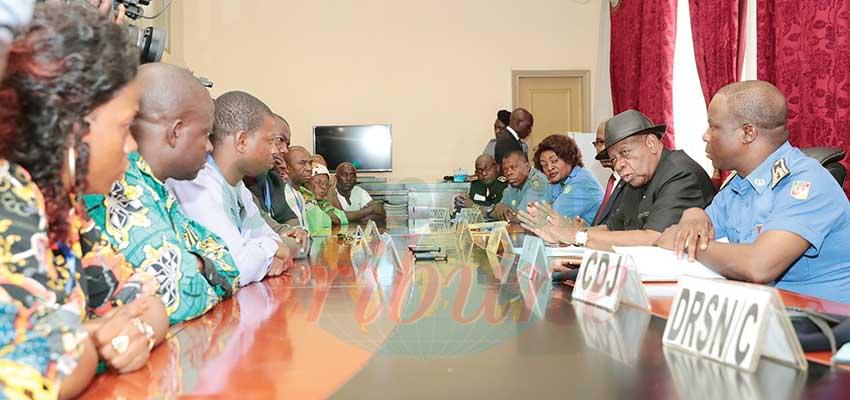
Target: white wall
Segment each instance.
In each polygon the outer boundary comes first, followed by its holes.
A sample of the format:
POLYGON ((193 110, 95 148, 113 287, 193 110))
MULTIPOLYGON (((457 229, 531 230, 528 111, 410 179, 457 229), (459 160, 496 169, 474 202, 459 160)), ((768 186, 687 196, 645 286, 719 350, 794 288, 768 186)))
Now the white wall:
POLYGON ((601 0, 579 2, 572 0, 527 0, 522 2, 502 0, 426 1, 395 0, 293 1, 179 0, 172 7, 172 53, 165 59, 184 65, 215 82, 214 95, 237 88, 255 94, 288 119, 293 127, 293 143, 312 148, 312 126, 326 124, 392 123, 394 148, 392 180, 434 180, 461 166, 471 170, 474 160, 492 134, 492 123, 498 108, 511 108, 511 69, 585 69, 596 75, 601 0))

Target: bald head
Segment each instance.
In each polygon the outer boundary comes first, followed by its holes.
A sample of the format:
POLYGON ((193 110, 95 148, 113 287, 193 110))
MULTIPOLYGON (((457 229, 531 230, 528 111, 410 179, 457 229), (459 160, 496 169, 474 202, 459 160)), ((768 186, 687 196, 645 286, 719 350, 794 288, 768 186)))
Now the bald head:
MULTIPOLYGON (((156 122, 180 117, 188 112, 195 111, 201 112, 213 110, 213 102, 206 88, 186 69, 163 63, 150 63, 140 66, 137 77, 142 89, 138 119, 156 122)), ((138 134, 145 135, 144 127, 140 127, 138 134)), ((136 137, 137 141, 144 138, 136 137)), ((137 130, 133 130, 135 136, 137 130)))
POLYGON ((350 196, 351 191, 356 184, 357 176, 357 172, 355 166, 349 162, 343 162, 336 167, 337 189, 339 192, 345 196, 350 196))
POLYGON ((351 170, 356 171, 356 167, 350 162, 343 162, 337 165, 336 171, 338 172, 342 170, 347 171, 351 170))
POLYGON ((603 141, 604 143, 605 135, 605 128, 607 120, 605 120, 600 122, 596 130, 596 140, 599 141, 603 141))
POLYGON ((491 156, 488 154, 482 154, 476 158, 475 163, 477 165, 480 163, 492 162, 495 163, 495 159, 491 156))
POLYGON ((767 82, 754 80, 733 83, 724 87, 717 92, 717 96, 722 96, 726 103, 727 110, 731 113, 740 125, 748 124, 753 125, 776 141, 783 142, 787 139, 788 133, 786 128, 787 118, 787 105, 785 97, 779 89, 767 82))
POLYGON ((300 187, 302 185, 312 176, 311 155, 303 146, 292 146, 286 154, 285 158, 291 181, 296 187, 300 187))
POLYGON ((531 133, 534 121, 532 114, 527 110, 523 108, 516 108, 511 114, 509 126, 515 131, 520 138, 525 138, 531 133))
POLYGON ((170 178, 180 180, 193 179, 204 165, 207 153, 213 149, 208 139, 213 125, 215 106, 206 88, 188 70, 171 65, 160 63, 151 63, 140 66, 137 78, 142 88, 139 112, 130 130, 138 144, 138 150, 150 165, 155 175, 162 180, 170 178))
POLYGON ((482 183, 489 184, 496 180, 498 176, 498 168, 494 158, 488 154, 482 154, 476 158, 475 165, 475 174, 482 183))

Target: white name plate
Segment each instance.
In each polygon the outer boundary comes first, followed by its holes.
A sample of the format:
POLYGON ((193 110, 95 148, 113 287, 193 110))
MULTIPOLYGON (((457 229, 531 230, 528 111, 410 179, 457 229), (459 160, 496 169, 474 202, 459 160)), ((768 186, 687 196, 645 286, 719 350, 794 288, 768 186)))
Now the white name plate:
POLYGON ((573 299, 594 305, 614 313, 621 303, 627 303, 644 310, 650 310, 651 306, 647 295, 634 266, 631 256, 596 250, 587 250, 584 255, 582 261, 572 294, 573 299))
POLYGON ((807 361, 776 289, 768 286, 703 279, 686 276, 680 279, 663 335, 663 346, 681 350, 747 371, 754 371, 761 356, 768 357, 801 370, 807 370, 807 361))
POLYGON ((523 242, 522 249, 519 259, 517 269, 517 276, 534 280, 538 277, 544 277, 548 280, 552 280, 552 273, 545 255, 545 244, 541 238, 529 235, 525 235, 523 242))
POLYGON ((510 236, 505 227, 499 227, 492 231, 487 240, 487 244, 486 251, 496 254, 503 254, 506 252, 514 253, 514 247, 510 236))

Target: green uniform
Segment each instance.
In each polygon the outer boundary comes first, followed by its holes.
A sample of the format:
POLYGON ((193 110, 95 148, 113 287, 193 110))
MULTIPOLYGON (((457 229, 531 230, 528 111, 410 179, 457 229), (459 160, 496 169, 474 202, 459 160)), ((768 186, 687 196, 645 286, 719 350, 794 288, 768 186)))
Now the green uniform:
POLYGON ((476 205, 488 207, 496 204, 501 201, 503 192, 508 186, 503 177, 500 177, 487 185, 480 180, 475 181, 471 183, 469 191, 469 197, 476 205))
POLYGON ((551 192, 549 181, 546 178, 539 170, 532 168, 528 177, 520 188, 509 186, 504 190, 500 203, 506 205, 512 209, 517 210, 525 210, 529 203, 536 201, 551 201, 550 191, 551 192))
POLYGON ((344 211, 334 207, 327 199, 317 200, 315 194, 304 186, 301 186, 301 193, 305 201, 305 211, 308 229, 311 235, 318 236, 331 235, 332 224, 330 216, 332 213, 340 220, 340 224, 345 225, 349 223, 344 211))
POLYGON ((231 296, 237 289, 240 274, 223 240, 200 224, 184 215, 172 194, 165 185, 154 176, 148 163, 136 152, 129 154, 129 166, 122 179, 116 182, 108 195, 83 195, 89 216, 114 246, 119 249, 131 264, 155 276, 160 286, 160 296, 168 314, 170 323, 174 324, 202 315, 221 300, 231 296), (198 260, 204 263, 203 273, 198 270, 198 260))

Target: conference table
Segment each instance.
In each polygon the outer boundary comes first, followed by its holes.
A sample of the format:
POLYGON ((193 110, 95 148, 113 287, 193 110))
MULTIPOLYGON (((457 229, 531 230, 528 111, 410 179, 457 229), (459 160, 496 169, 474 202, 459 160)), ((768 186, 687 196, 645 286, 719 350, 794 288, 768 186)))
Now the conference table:
MULTIPOLYGON (((165 342, 153 350, 149 363, 137 372, 121 375, 109 371, 95 378, 82 399, 123 399, 205 397, 242 399, 383 398, 427 399, 450 398, 577 398, 604 399, 645 398, 728 399, 843 398, 850 392, 850 370, 830 367, 828 353, 807 353, 809 367, 806 373, 763 358, 753 374, 662 346, 662 334, 676 284, 646 284, 652 313, 623 304, 615 314, 571 300, 572 285, 516 277, 516 256, 508 253, 496 258, 477 245, 467 254, 459 254, 451 225, 417 220, 388 221, 382 229, 389 233, 406 269, 397 269, 387 259, 367 269, 351 264, 349 233, 313 239, 310 253, 290 274, 248 285, 203 316, 172 327, 165 342), (449 254, 446 261, 415 262, 407 247, 415 244, 440 246, 449 254)), ((826 312, 850 315, 850 306, 781 291, 784 304, 826 312)), ((512 241, 522 243, 522 228, 512 227, 512 241)))

